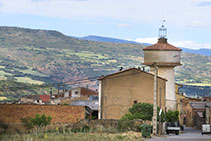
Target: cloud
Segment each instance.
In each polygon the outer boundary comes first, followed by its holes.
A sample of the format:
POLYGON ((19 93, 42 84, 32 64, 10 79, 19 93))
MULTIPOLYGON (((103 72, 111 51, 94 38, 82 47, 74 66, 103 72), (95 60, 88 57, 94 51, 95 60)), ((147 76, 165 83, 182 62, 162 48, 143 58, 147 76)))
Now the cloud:
MULTIPOLYGON (((194 41, 188 40, 184 41, 172 42, 169 43, 177 47, 182 47, 191 49, 195 49, 206 48, 211 49, 211 44, 207 43, 198 43, 194 41)), ((152 37, 150 38, 138 38, 134 41, 141 43, 146 43, 153 44, 157 43, 158 38, 156 37, 152 37)))
POLYGON ((193 21, 192 23, 188 25, 188 27, 191 26, 191 27, 200 28, 205 28, 209 26, 208 23, 201 21, 193 21))
POLYGON ((121 28, 128 27, 130 25, 128 24, 118 24, 117 26, 121 28))
POLYGON ((206 48, 211 49, 211 44, 207 43, 198 43, 194 41, 189 41, 191 40, 187 41, 189 40, 185 41, 173 42, 171 44, 178 47, 183 47, 187 48, 194 49, 206 48))
POLYGON ((195 5, 197 6, 211 6, 211 2, 209 1, 202 1, 204 2, 200 2, 195 5))
POLYGON ((31 0, 31 2, 47 2, 45 1, 49 2, 51 0, 31 0))
POLYGON ((138 38, 134 41, 141 43, 148 43, 153 44, 157 43, 158 38, 156 37, 152 37, 150 38, 138 38))

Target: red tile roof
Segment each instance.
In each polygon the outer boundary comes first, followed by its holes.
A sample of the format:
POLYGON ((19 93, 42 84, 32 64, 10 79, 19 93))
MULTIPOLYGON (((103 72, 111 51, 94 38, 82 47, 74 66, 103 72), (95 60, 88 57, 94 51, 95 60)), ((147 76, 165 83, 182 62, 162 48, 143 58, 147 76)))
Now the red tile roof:
POLYGON ((97 91, 92 90, 87 88, 81 87, 81 95, 89 95, 87 96, 94 95, 98 95, 97 91))
POLYGON ((50 95, 40 95, 40 99, 44 102, 49 102, 50 100, 50 95))
POLYGON ((161 50, 176 51, 182 51, 182 49, 176 47, 167 43, 156 43, 156 44, 149 46, 143 49, 144 50, 161 50))

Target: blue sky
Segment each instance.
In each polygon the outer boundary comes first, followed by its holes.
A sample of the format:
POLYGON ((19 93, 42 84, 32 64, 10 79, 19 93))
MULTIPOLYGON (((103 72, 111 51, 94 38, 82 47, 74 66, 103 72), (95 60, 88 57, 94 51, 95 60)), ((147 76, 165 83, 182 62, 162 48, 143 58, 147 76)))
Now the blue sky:
POLYGON ((67 35, 80 37, 90 35, 96 35, 131 40, 141 42, 155 43, 157 41, 158 29, 161 26, 163 17, 168 22, 164 23, 168 30, 168 40, 170 44, 194 49, 203 48, 207 48, 211 49, 211 1, 207 0, 150 0, 75 0, 0 0, 0 26, 14 26, 37 29, 57 30, 67 35))

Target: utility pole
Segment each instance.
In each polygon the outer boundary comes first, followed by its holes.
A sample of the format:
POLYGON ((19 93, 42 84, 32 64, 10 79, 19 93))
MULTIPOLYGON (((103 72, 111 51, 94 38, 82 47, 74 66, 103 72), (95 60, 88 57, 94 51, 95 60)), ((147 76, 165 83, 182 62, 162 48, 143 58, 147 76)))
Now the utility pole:
POLYGON ((59 83, 58 86, 58 94, 59 96, 60 85, 59 83))
POLYGON ((153 134, 156 135, 157 133, 157 79, 158 69, 157 62, 154 62, 154 89, 153 104, 153 121, 152 119, 153 127, 153 134))
POLYGON ((159 135, 163 134, 162 133, 162 124, 161 123, 162 113, 161 100, 162 88, 160 86, 160 90, 159 99, 160 97, 159 104, 160 109, 159 116, 159 135))

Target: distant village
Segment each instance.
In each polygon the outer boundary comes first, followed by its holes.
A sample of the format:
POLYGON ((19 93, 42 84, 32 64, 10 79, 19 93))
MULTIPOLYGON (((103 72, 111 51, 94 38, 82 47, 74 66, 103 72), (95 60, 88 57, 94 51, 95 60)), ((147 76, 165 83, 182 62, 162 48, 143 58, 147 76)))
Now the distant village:
MULTIPOLYGON (((122 69, 115 73, 98 78, 99 85, 97 90, 92 90, 87 87, 76 87, 69 90, 65 90, 61 91, 57 94, 41 95, 28 95, 21 98, 13 104, 6 104, 9 105, 17 105, 13 110, 14 114, 19 111, 20 112, 24 107, 23 105, 39 105, 46 106, 53 105, 47 111, 54 109, 57 106, 64 106, 75 107, 80 106, 85 110, 77 111, 72 110, 69 112, 62 114, 62 119, 55 120, 52 122, 62 122, 67 123, 69 118, 78 117, 74 115, 82 114, 83 115, 73 121, 74 123, 87 117, 90 119, 119 119, 127 113, 129 108, 134 104, 139 103, 148 103, 153 104, 156 102, 158 107, 160 107, 165 112, 169 110, 175 111, 176 109, 179 113, 179 122, 181 125, 185 125, 189 127, 195 127, 201 129, 202 124, 206 123, 211 124, 211 97, 200 97, 192 98, 188 97, 179 91, 182 85, 175 83, 174 74, 174 68, 182 64, 180 62, 180 57, 181 49, 169 44, 165 35, 166 30, 163 26, 160 30, 160 36, 156 44, 144 48, 144 65, 150 66, 150 71, 146 72, 143 68, 136 68, 122 69), (22 104, 22 109, 17 107, 22 104)), ((0 104, 0 114, 5 111, 12 111, 11 107, 4 107, 5 104, 0 104)), ((42 107, 35 108, 37 113, 44 113, 46 109, 42 107)), ((0 116, 0 120, 5 120, 5 118, 8 114, 4 113, 5 116, 0 116)), ((8 119, 7 122, 21 122, 17 120, 8 119)), ((49 111, 54 120, 55 115, 49 111)), ((32 113, 29 112, 27 116, 28 116, 32 113)), ((13 113, 9 113, 10 117, 13 113)), ((17 117, 20 118, 21 114, 17 117)))

